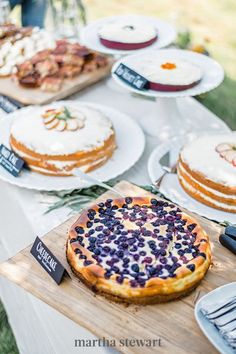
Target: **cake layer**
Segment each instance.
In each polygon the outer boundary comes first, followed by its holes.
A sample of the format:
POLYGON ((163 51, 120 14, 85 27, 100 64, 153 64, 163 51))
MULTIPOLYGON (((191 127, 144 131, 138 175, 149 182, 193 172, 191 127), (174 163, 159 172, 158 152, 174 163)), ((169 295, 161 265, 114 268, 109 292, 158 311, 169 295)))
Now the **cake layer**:
POLYGON ((75 154, 54 156, 38 154, 36 153, 17 141, 12 135, 10 138, 10 144, 12 148, 27 164, 29 168, 37 172, 49 175, 68 176, 73 174, 73 169, 79 167, 82 171, 87 172, 91 171, 100 166, 104 164, 112 155, 116 147, 115 141, 115 137, 114 133, 104 142, 103 146, 102 146, 92 151, 87 152, 79 151, 75 154))
MULTIPOLYGON (((236 133, 232 132, 232 133, 221 135, 209 135, 201 137, 186 145, 182 150, 180 154, 180 161, 185 170, 196 180, 202 184, 217 191, 231 196, 236 194, 236 167, 231 158, 229 159, 227 155, 224 158, 216 148, 223 145, 223 144, 236 146, 236 133)), ((232 154, 236 152, 232 146, 232 150, 229 155, 230 158, 232 154)))
POLYGON ((236 194, 231 194, 233 195, 223 193, 215 189, 209 187, 208 184, 204 184, 200 182, 193 177, 191 173, 187 172, 187 171, 179 161, 178 168, 178 175, 183 179, 190 185, 198 191, 215 200, 219 202, 220 202, 234 206, 236 206, 236 194))
POLYGON ((236 206, 232 205, 222 202, 216 200, 201 192, 197 189, 191 184, 190 184, 185 180, 181 174, 178 174, 179 180, 184 190, 192 197, 202 203, 213 208, 228 212, 235 213, 236 213, 236 206))
POLYGON ((151 45, 152 44, 157 40, 157 36, 145 42, 139 43, 124 43, 120 42, 112 41, 106 39, 100 38, 100 42, 105 46, 112 49, 123 50, 134 50, 144 48, 151 45))

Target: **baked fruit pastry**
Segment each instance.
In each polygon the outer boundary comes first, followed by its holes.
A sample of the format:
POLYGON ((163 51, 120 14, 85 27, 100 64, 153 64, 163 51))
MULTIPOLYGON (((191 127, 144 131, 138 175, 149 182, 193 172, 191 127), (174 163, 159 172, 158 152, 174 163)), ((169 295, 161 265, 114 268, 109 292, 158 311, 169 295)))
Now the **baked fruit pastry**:
POLYGON ((194 64, 190 62, 184 60, 176 59, 168 59, 164 60, 160 58, 153 56, 148 55, 144 57, 143 56, 141 61, 133 64, 131 68, 148 80, 149 85, 149 89, 159 91, 163 91, 172 92, 185 90, 193 87, 199 83, 201 79, 203 74, 201 68, 194 64))
POLYGON ((101 112, 88 106, 80 104, 74 105, 65 102, 67 106, 56 106, 36 107, 27 114, 22 115, 15 120, 12 125, 10 135, 10 143, 11 147, 26 163, 30 169, 36 172, 48 175, 59 176, 69 176, 73 174, 73 169, 79 167, 82 171, 87 172, 92 170, 104 164, 112 155, 116 147, 115 140, 115 133, 111 121, 101 112))
POLYGON ((67 245, 67 258, 73 272, 89 287, 94 291, 116 301, 129 303, 146 304, 164 302, 176 299, 187 294, 197 286, 204 276, 208 269, 211 261, 211 254, 208 236, 198 223, 191 217, 184 213, 177 207, 169 202, 155 199, 151 197, 142 197, 119 199, 114 200, 110 199, 93 206, 89 209, 85 210, 70 229, 67 245))
POLYGON ((120 50, 134 50, 144 48, 154 43, 157 39, 157 33, 156 29, 152 26, 147 24, 143 24, 131 23, 122 21, 118 21, 114 23, 108 23, 102 26, 99 31, 98 34, 101 43, 105 46, 109 48, 120 50))
POLYGON ((35 88, 40 87, 41 91, 53 92, 57 92, 63 87, 63 83, 67 80, 89 72, 95 72, 98 70, 109 66, 109 61, 107 57, 98 53, 92 51, 78 43, 71 43, 66 40, 58 40, 56 43, 55 48, 50 48, 45 45, 43 47, 48 49, 41 50, 27 60, 17 66, 17 70, 15 76, 16 81, 22 86, 29 88, 35 88))
POLYGON ((186 145, 180 152, 178 166, 178 174, 179 180, 184 190, 192 197, 204 204, 217 209, 228 212, 236 213, 236 132, 223 135, 211 135, 201 137, 186 145))

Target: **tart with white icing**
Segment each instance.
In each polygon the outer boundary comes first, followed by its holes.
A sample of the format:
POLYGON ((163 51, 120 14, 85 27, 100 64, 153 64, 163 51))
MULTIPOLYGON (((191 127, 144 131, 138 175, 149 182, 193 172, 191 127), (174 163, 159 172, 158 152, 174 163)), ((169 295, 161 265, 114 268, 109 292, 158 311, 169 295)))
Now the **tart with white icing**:
POLYGON ((210 265, 211 259, 211 251, 208 236, 195 219, 184 213, 176 206, 171 203, 151 197, 128 197, 124 199, 109 199, 85 210, 70 229, 67 245, 67 258, 73 272, 89 287, 96 292, 116 301, 129 303, 148 304, 169 301, 178 298, 187 294, 196 287, 205 275, 210 265))
POLYGON ((191 88, 198 84, 202 78, 203 74, 201 68, 194 64, 185 60, 167 58, 165 59, 159 59, 156 57, 151 58, 149 55, 145 57, 142 57, 142 61, 136 63, 132 65, 132 69, 133 69, 138 73, 148 80, 149 84, 149 89, 160 91, 165 91, 172 92, 184 90, 191 88))
POLYGON ((103 25, 100 29, 98 33, 100 41, 103 45, 109 48, 121 50, 132 50, 144 48, 154 43, 157 39, 157 33, 156 29, 152 26, 147 24, 129 23, 131 22, 117 21, 119 22, 110 23, 103 25))
POLYGON ((59 107, 41 107, 35 110, 35 115, 27 114, 16 119, 11 127, 10 142, 11 147, 20 157, 24 159, 30 169, 36 172, 48 175, 63 176, 68 176, 73 174, 73 169, 79 167, 82 171, 87 172, 92 170, 104 164, 112 155, 116 147, 114 130, 111 122, 103 113, 99 111, 84 105, 78 105, 78 107, 68 105, 59 107))
POLYGON ((230 133, 230 134, 206 136, 199 138, 185 146, 180 153, 178 165, 178 175, 181 185, 188 194, 202 203, 214 208, 228 212, 236 213, 236 133, 230 133))

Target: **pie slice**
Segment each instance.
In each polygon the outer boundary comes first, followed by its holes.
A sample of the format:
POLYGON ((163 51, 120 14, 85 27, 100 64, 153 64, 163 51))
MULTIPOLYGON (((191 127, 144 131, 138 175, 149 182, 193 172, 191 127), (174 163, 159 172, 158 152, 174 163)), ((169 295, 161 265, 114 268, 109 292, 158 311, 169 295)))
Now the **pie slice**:
POLYGON ((178 207, 171 203, 151 197, 128 197, 124 199, 110 199, 93 206, 89 209, 84 211, 69 231, 67 246, 67 258, 72 270, 78 278, 94 291, 113 300, 126 303, 147 304, 170 301, 186 295, 196 287, 205 275, 210 265, 211 259, 210 245, 207 234, 193 218, 181 211, 178 207))

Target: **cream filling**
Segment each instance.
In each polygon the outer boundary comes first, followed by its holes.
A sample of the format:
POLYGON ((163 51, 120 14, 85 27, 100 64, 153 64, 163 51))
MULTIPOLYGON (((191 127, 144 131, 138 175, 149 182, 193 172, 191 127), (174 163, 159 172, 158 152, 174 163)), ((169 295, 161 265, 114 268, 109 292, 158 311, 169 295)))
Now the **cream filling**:
MULTIPOLYGON (((60 171, 51 171, 51 170, 33 165, 32 164, 32 168, 34 171, 41 172, 45 172, 52 175, 57 175, 57 173, 62 172, 67 175, 71 175, 72 172, 73 174, 73 170, 68 171, 61 168, 60 171)), ((106 157, 104 157, 100 159, 85 165, 78 167, 82 172, 86 172, 88 169, 89 168, 97 164, 102 162, 102 161, 106 160, 106 157)), ((68 164, 67 166, 69 166, 68 164)))
POLYGON ((180 170, 181 171, 187 175, 193 182, 198 184, 205 189, 215 195, 226 199, 227 198, 234 199, 236 202, 236 195, 234 194, 226 194, 218 191, 209 187, 204 184, 201 183, 189 174, 186 169, 185 169, 181 163, 180 162, 178 166, 180 170))
MULTIPOLYGON (((63 170, 70 166, 72 166, 77 163, 78 163, 78 161, 82 163, 88 159, 79 159, 81 160, 64 161, 50 160, 46 160, 47 163, 54 166, 60 170, 63 170)), ((19 150, 14 147, 14 151, 20 156, 24 159, 25 158, 29 158, 35 161, 35 162, 39 162, 40 160, 34 157, 24 153, 20 150, 19 150)), ((85 170, 89 167, 94 165, 103 161, 108 157, 105 156, 92 162, 79 167, 82 171, 83 169, 85 170)), ((42 168, 34 165, 30 165, 28 166, 33 166, 34 169, 42 170, 43 171, 49 171, 49 170, 45 168, 45 169, 42 168)))
POLYGON ((213 205, 215 205, 219 207, 223 208, 227 210, 231 210, 236 211, 236 206, 231 205, 217 201, 211 198, 200 192, 193 187, 184 180, 182 176, 179 176, 179 179, 180 177, 182 183, 186 188, 188 190, 198 195, 203 199, 209 202, 213 205))

